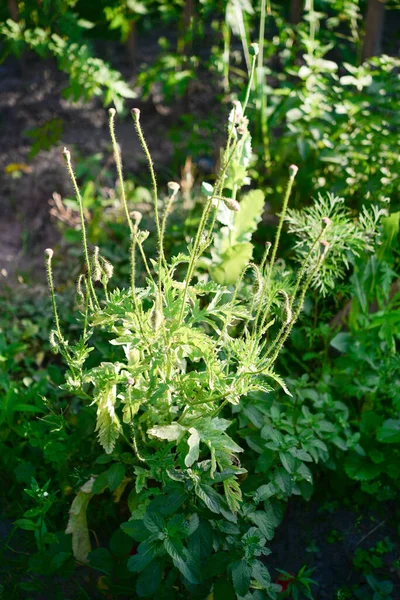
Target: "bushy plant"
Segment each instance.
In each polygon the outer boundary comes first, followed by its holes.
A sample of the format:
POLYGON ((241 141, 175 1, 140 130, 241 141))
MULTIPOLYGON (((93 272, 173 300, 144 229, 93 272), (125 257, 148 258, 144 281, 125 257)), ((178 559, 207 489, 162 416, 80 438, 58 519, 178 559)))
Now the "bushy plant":
MULTIPOLYGON (((260 265, 246 260, 231 281, 218 283, 198 275, 201 259, 213 242, 215 225, 221 204, 239 215, 242 207, 236 196, 244 182, 245 170, 232 182, 229 171, 241 155, 247 132, 246 108, 251 86, 251 78, 244 106, 236 104, 230 115, 227 140, 216 181, 205 190, 207 194, 197 232, 186 253, 166 257, 164 246, 167 219, 180 188, 175 182, 169 183, 169 197, 161 214, 153 162, 143 135, 139 109, 131 112, 148 163, 152 184, 157 246, 157 258, 148 260, 144 245, 149 233, 140 229, 141 214, 129 211, 125 193, 120 152, 114 134, 115 109, 110 109, 110 129, 120 186, 121 199, 130 232, 130 288, 110 290, 113 268, 97 247, 89 251, 82 200, 68 150, 63 151, 79 205, 85 270, 79 278, 77 287, 84 328, 78 341, 72 343, 62 332, 57 310, 52 271, 53 250, 46 250, 47 269, 56 326, 50 336, 53 349, 61 354, 68 366, 64 388, 96 410, 96 431, 104 453, 99 456, 88 481, 81 487, 71 507, 68 527, 75 557, 108 574, 108 586, 117 572, 142 597, 205 597, 212 589, 215 597, 275 598, 281 587, 273 583, 263 559, 270 552, 266 546, 283 516, 283 501, 295 493, 310 497, 312 473, 307 463, 330 460, 331 448, 357 444, 345 428, 336 404, 311 394, 310 405, 296 400, 273 366, 300 315, 308 287, 333 249, 326 239, 332 221, 324 216, 288 292, 278 285, 276 266, 278 246, 297 167, 291 166, 275 241, 268 243, 260 265), (126 501, 131 515, 106 548, 91 549, 87 519, 93 497, 111 492, 116 502, 126 501), (284 403, 267 400, 276 384, 288 398, 284 403), (137 287, 137 272, 139 260, 147 275, 145 287, 137 287), (107 342, 95 344, 99 331, 107 342), (281 298, 279 312, 272 307, 281 298), (252 294, 245 292, 251 282, 252 294), (175 276, 184 270, 183 279, 175 276), (243 443, 249 448, 244 454, 243 443)), ((254 69, 258 47, 250 48, 254 69)))

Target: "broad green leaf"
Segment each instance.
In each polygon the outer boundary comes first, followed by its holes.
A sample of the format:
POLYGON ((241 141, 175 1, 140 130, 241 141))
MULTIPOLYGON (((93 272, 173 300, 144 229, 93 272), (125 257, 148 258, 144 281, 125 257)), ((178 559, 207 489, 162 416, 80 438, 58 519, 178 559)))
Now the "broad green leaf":
POLYGON ((217 492, 210 486, 203 484, 197 484, 195 487, 195 491, 197 495, 212 512, 219 514, 221 511, 221 500, 217 492))
POLYGON ((369 481, 373 479, 379 475, 381 471, 380 466, 372 462, 370 458, 361 456, 357 454, 352 454, 347 457, 345 464, 345 470, 348 476, 353 479, 357 481, 369 481))
POLYGON ((384 421, 383 425, 378 429, 377 434, 377 438, 379 442, 390 444, 395 444, 400 443, 400 419, 395 420, 393 419, 389 419, 384 421))
POLYGON ((110 491, 113 492, 123 480, 125 475, 125 466, 120 463, 115 463, 108 469, 107 474, 107 480, 110 491))
POLYGON ((243 271, 252 258, 253 246, 249 241, 244 243, 240 243, 228 248, 223 254, 221 258, 221 262, 211 268, 211 274, 213 278, 217 283, 227 285, 235 284, 243 271))
POLYGON ((140 544, 137 550, 137 554, 133 555, 128 559, 127 566, 129 571, 137 573, 142 571, 151 563, 153 559, 157 557, 160 551, 160 541, 150 541, 145 541, 140 544))
POLYGON ((272 540, 274 533, 275 529, 274 524, 270 517, 263 511, 256 511, 249 514, 248 517, 260 530, 263 535, 268 539, 266 540, 272 540))
POLYGON ((246 561, 243 559, 232 564, 232 579, 235 591, 239 596, 246 596, 250 586, 251 576, 252 571, 250 567, 246 561))
POLYGON ((271 577, 269 572, 267 568, 264 564, 257 560, 255 560, 252 565, 252 576, 263 589, 268 589, 270 585, 271 581, 271 577))
POLYGON ((160 560, 153 560, 139 575, 136 585, 136 592, 140 597, 144 597, 153 596, 159 587, 161 582, 162 576, 162 566, 160 560))
POLYGON ((143 523, 147 530, 153 533, 158 533, 166 528, 166 524, 164 520, 158 513, 154 512, 149 512, 147 511, 143 519, 143 523))
POLYGON ((187 563, 187 554, 183 545, 177 538, 168 538, 164 540, 164 547, 167 552, 171 557, 175 566, 188 581, 193 584, 198 584, 199 582, 196 576, 189 567, 187 563))

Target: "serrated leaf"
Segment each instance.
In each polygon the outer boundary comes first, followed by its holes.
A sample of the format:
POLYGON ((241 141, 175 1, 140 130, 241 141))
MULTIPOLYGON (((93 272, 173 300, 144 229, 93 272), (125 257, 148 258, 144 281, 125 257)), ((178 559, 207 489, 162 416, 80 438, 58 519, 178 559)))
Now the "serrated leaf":
POLYGON ((255 560, 252 565, 252 576, 263 589, 269 589, 271 581, 271 577, 269 571, 266 566, 259 561, 255 560))
POLYGON ((129 571, 137 573, 143 571, 152 561, 152 560, 158 556, 160 549, 160 542, 152 540, 153 541, 145 541, 140 544, 137 550, 137 554, 136 554, 128 559, 127 566, 129 571))
POLYGON ((275 528, 273 523, 269 516, 263 511, 256 511, 249 514, 248 517, 260 530, 263 535, 270 541, 274 535, 275 528))
POLYGON ((250 586, 251 576, 252 571, 250 567, 244 559, 234 562, 231 568, 232 579, 235 591, 239 596, 246 596, 250 586))
POLYGON ((144 597, 153 596, 159 587, 161 582, 162 576, 162 566, 160 560, 153 560, 139 575, 136 585, 136 592, 140 597, 144 597))
POLYGON ((164 530, 166 526, 166 524, 164 520, 158 513, 154 512, 149 512, 147 511, 144 516, 143 521, 144 526, 152 533, 157 533, 164 530))
POLYGON ((180 541, 175 538, 169 538, 164 540, 164 547, 167 552, 171 557, 174 565, 189 582, 193 584, 198 584, 199 582, 195 575, 189 567, 187 563, 187 553, 183 545, 180 541))

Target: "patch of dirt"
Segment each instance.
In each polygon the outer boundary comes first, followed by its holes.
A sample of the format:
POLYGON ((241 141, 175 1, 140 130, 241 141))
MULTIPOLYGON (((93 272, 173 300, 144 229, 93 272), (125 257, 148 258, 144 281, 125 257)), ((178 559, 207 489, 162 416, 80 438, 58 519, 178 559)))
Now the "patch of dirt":
MULTIPOLYGON (((51 221, 49 201, 55 191, 65 197, 73 194, 61 151, 64 145, 70 148, 74 162, 101 152, 105 162, 111 154, 107 111, 102 105, 100 99, 73 103, 61 96, 68 82, 67 76, 59 71, 54 61, 41 59, 29 54, 22 61, 10 56, 0 67, 0 195, 0 277, 7 277, 11 283, 19 274, 28 277, 30 273, 34 281, 44 279, 42 252, 46 247, 55 245, 59 239, 59 233, 51 221), (62 120, 63 129, 60 141, 48 151, 41 151, 32 159, 28 158, 33 141, 26 132, 54 119, 62 120), (22 165, 17 173, 6 172, 10 165, 22 165)), ((141 122, 156 168, 170 179, 181 174, 171 172, 170 164, 174 153, 174 147, 167 134, 171 126, 178 123, 183 110, 188 110, 202 118, 207 118, 213 92, 209 84, 196 81, 191 83, 192 91, 183 103, 178 103, 171 109, 151 101, 145 103, 138 99, 127 102, 127 106, 140 107, 142 115, 141 122)), ((147 171, 142 150, 130 114, 117 118, 116 135, 122 151, 125 174, 136 175, 142 170, 140 180, 147 180, 147 171)), ((111 46, 107 49, 128 81, 135 76, 122 50, 111 46)), ((146 61, 151 61, 158 49, 151 46, 145 56, 146 61)))

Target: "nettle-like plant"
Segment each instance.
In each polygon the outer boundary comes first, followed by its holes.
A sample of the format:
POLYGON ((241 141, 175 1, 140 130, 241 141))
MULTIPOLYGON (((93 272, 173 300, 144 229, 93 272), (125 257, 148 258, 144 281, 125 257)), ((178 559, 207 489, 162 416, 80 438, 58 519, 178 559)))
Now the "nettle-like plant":
MULTIPOLYGON (((313 478, 303 463, 326 458, 330 454, 320 436, 333 437, 332 428, 318 430, 318 419, 307 409, 293 419, 305 424, 303 438, 296 438, 296 425, 285 425, 285 413, 273 408, 274 422, 266 411, 267 395, 276 383, 290 399, 290 392, 275 369, 276 360, 300 314, 307 290, 331 250, 325 236, 332 222, 323 217, 300 266, 290 292, 280 288, 274 276, 278 246, 297 167, 291 166, 275 240, 267 245, 260 265, 251 262, 251 253, 232 287, 197 275, 201 259, 213 243, 218 211, 222 204, 238 215, 242 207, 235 197, 243 182, 227 189, 225 183, 231 165, 239 161, 248 129, 245 114, 251 83, 243 107, 237 102, 229 118, 227 142, 214 184, 209 189, 196 234, 186 253, 167 258, 164 247, 167 219, 179 191, 179 185, 172 181, 162 213, 152 159, 142 132, 139 109, 132 110, 135 125, 151 174, 158 253, 154 260, 147 257, 144 245, 149 233, 140 228, 141 214, 129 211, 125 195, 120 152, 114 133, 115 109, 109 111, 111 136, 119 179, 122 204, 130 231, 130 287, 110 290, 112 267, 96 247, 91 254, 87 242, 82 199, 67 149, 63 151, 79 205, 85 270, 78 280, 78 295, 82 307, 83 329, 80 339, 72 345, 61 332, 52 274, 53 250, 46 250, 47 269, 56 326, 50 337, 55 351, 60 352, 68 366, 65 388, 97 410, 97 435, 104 452, 93 467, 94 475, 83 485, 72 504, 67 532, 72 534, 74 556, 81 562, 101 563, 100 570, 111 576, 114 569, 123 570, 130 593, 135 585, 138 596, 164 598, 205 597, 212 591, 218 597, 275 598, 281 587, 273 583, 262 558, 271 553, 266 546, 282 516, 280 501, 299 491, 298 483, 313 478), (132 518, 122 525, 111 551, 91 552, 86 513, 91 497, 110 489, 117 501, 130 489, 127 499, 132 518), (109 361, 102 343, 103 356, 90 368, 87 359, 94 348, 93 335, 105 331, 113 359, 109 361), (241 464, 242 438, 256 457, 262 454, 250 476, 241 464), (136 286, 139 260, 147 275, 145 287, 136 286), (283 317, 274 324, 273 305, 280 296, 283 317), (244 411, 238 420, 228 416, 242 407, 244 411), (242 293, 252 282, 252 293, 242 293)), ((253 66, 254 70, 257 47, 253 46, 253 66)))

